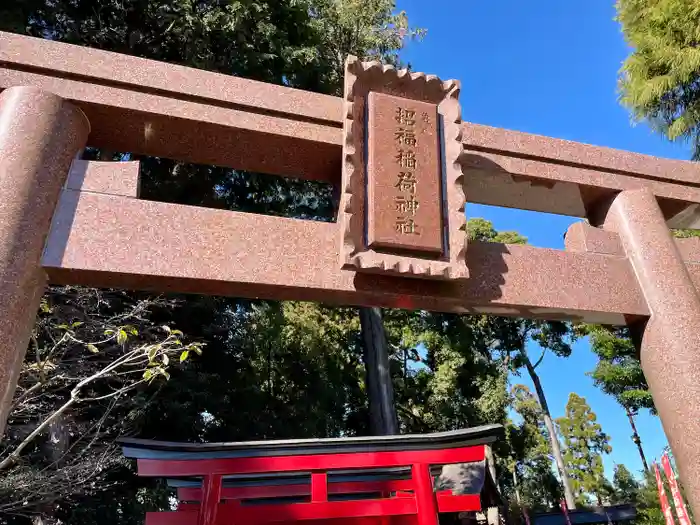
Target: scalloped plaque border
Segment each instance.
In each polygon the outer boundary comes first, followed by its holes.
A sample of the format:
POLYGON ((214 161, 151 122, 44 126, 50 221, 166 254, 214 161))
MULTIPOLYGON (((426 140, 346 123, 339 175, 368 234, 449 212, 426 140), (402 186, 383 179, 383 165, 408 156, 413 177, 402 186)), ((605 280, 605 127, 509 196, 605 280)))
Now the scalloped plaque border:
POLYGON ((341 194, 338 220, 341 233, 340 259, 341 267, 361 272, 390 274, 416 278, 449 280, 468 278, 465 256, 467 247, 464 182, 462 167, 464 152, 462 144, 461 109, 458 99, 461 84, 456 80, 441 81, 437 76, 400 70, 376 61, 364 62, 353 56, 346 59, 343 107, 343 157, 341 194), (365 209, 367 205, 365 191, 366 170, 364 164, 365 132, 364 112, 367 96, 371 91, 437 104, 442 123, 441 132, 444 161, 442 165, 445 201, 443 205, 443 228, 447 228, 446 254, 441 258, 431 259, 390 254, 368 248, 365 243, 365 209))

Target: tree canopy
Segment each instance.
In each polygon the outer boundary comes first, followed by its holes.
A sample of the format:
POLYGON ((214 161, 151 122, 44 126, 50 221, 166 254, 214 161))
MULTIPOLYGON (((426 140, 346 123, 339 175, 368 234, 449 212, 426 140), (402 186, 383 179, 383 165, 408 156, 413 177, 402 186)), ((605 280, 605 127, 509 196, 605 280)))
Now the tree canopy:
POLYGON ((632 50, 623 67, 620 82, 622 102, 630 108, 635 118, 649 122, 652 126, 671 140, 682 139, 690 140, 693 145, 696 159, 700 154, 700 51, 697 45, 700 35, 700 2, 696 0, 617 0, 617 13, 626 39, 632 50))
POLYGON ((542 409, 535 395, 525 385, 517 384, 511 388, 512 408, 522 419, 519 423, 511 421, 508 426, 508 438, 512 454, 512 461, 511 465, 513 480, 517 493, 516 502, 518 506, 532 512, 545 512, 556 508, 563 495, 562 488, 552 469, 552 455, 549 432, 545 425, 542 409))
POLYGON ((600 387, 602 391, 614 397, 622 407, 631 409, 634 413, 643 407, 654 411, 654 403, 640 364, 637 351, 629 333, 629 329, 625 327, 617 327, 589 326, 587 332, 591 341, 591 348, 598 358, 595 369, 589 374, 593 379, 596 386, 600 387))
POLYGON ((614 491, 613 503, 627 503, 636 504, 638 500, 641 487, 640 483, 627 468, 624 464, 619 464, 615 466, 613 479, 614 491))
POLYGON ((591 496, 595 497, 600 505, 610 493, 610 484, 605 478, 602 460, 602 454, 608 454, 613 450, 609 443, 610 437, 603 432, 596 415, 591 409, 586 400, 575 393, 571 393, 566 408, 566 416, 557 419, 564 442, 565 448, 564 458, 572 481, 572 487, 578 499, 583 503, 588 502, 591 496))

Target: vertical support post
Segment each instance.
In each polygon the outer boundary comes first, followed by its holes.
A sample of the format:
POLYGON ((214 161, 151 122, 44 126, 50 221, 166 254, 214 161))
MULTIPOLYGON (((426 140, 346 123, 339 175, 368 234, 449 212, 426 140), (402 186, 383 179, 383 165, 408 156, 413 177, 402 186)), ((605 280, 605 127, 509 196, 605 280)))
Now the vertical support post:
POLYGON ((201 504, 198 519, 198 525, 215 525, 216 523, 219 505, 221 499, 222 483, 222 475, 208 475, 203 478, 201 504))
POLYGON ((311 502, 328 502, 328 493, 327 472, 312 472, 311 477, 311 502))
POLYGON ((700 300, 670 232, 654 195, 646 189, 624 191, 615 198, 604 214, 603 227, 618 232, 633 267, 651 314, 639 340, 641 364, 666 434, 678 464, 680 474, 695 515, 700 515, 700 455, 697 450, 700 439, 700 300))
POLYGON ((414 464, 412 467, 412 476, 416 501, 418 520, 418 525, 438 525, 438 511, 436 497, 433 488, 433 484, 431 475, 429 465, 425 464, 414 464))
POLYGON ((40 265, 42 251, 61 188, 68 174, 71 162, 86 143, 90 128, 88 120, 81 110, 56 95, 30 87, 12 87, 0 93, 0 224, 0 361, 0 437, 4 431, 16 385, 41 297, 45 288, 46 277, 40 265))

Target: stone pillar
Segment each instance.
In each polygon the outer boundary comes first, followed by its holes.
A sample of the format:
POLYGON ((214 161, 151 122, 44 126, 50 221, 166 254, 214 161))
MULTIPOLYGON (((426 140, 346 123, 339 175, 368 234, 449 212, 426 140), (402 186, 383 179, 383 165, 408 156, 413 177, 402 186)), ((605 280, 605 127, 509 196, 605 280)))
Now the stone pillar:
POLYGON ((700 515, 700 300, 680 255, 654 195, 648 189, 624 191, 613 200, 602 219, 603 227, 618 233, 633 267, 651 314, 640 336, 640 354, 641 364, 670 445, 677 460, 681 478, 696 517, 700 515))
POLYGON ((89 122, 81 110, 57 96, 32 87, 12 87, 0 93, 0 207, 0 440, 4 430, 20 370, 29 341, 38 306, 46 284, 46 277, 40 265, 41 256, 59 194, 73 159, 84 146, 89 132, 89 122))

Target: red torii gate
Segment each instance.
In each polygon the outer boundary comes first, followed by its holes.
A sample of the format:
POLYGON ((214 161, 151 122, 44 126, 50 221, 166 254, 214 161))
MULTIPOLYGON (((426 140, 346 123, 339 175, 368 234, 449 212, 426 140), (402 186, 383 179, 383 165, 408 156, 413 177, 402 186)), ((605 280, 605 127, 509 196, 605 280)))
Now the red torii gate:
POLYGON ((47 282, 284 299, 318 300, 348 304, 566 319, 633 326, 638 337, 642 365, 694 510, 700 516, 700 333, 700 240, 673 240, 668 227, 696 227, 700 200, 700 169, 694 163, 661 159, 461 122, 456 82, 349 60, 343 99, 59 43, 0 33, 0 266, 1 270, 0 427, 4 425, 40 297, 47 282), (342 201, 337 223, 320 223, 138 200, 138 163, 109 163, 75 160, 84 145, 341 184, 342 201), (473 202, 564 214, 589 219, 568 230, 565 251, 502 244, 464 243, 464 199, 473 202))

